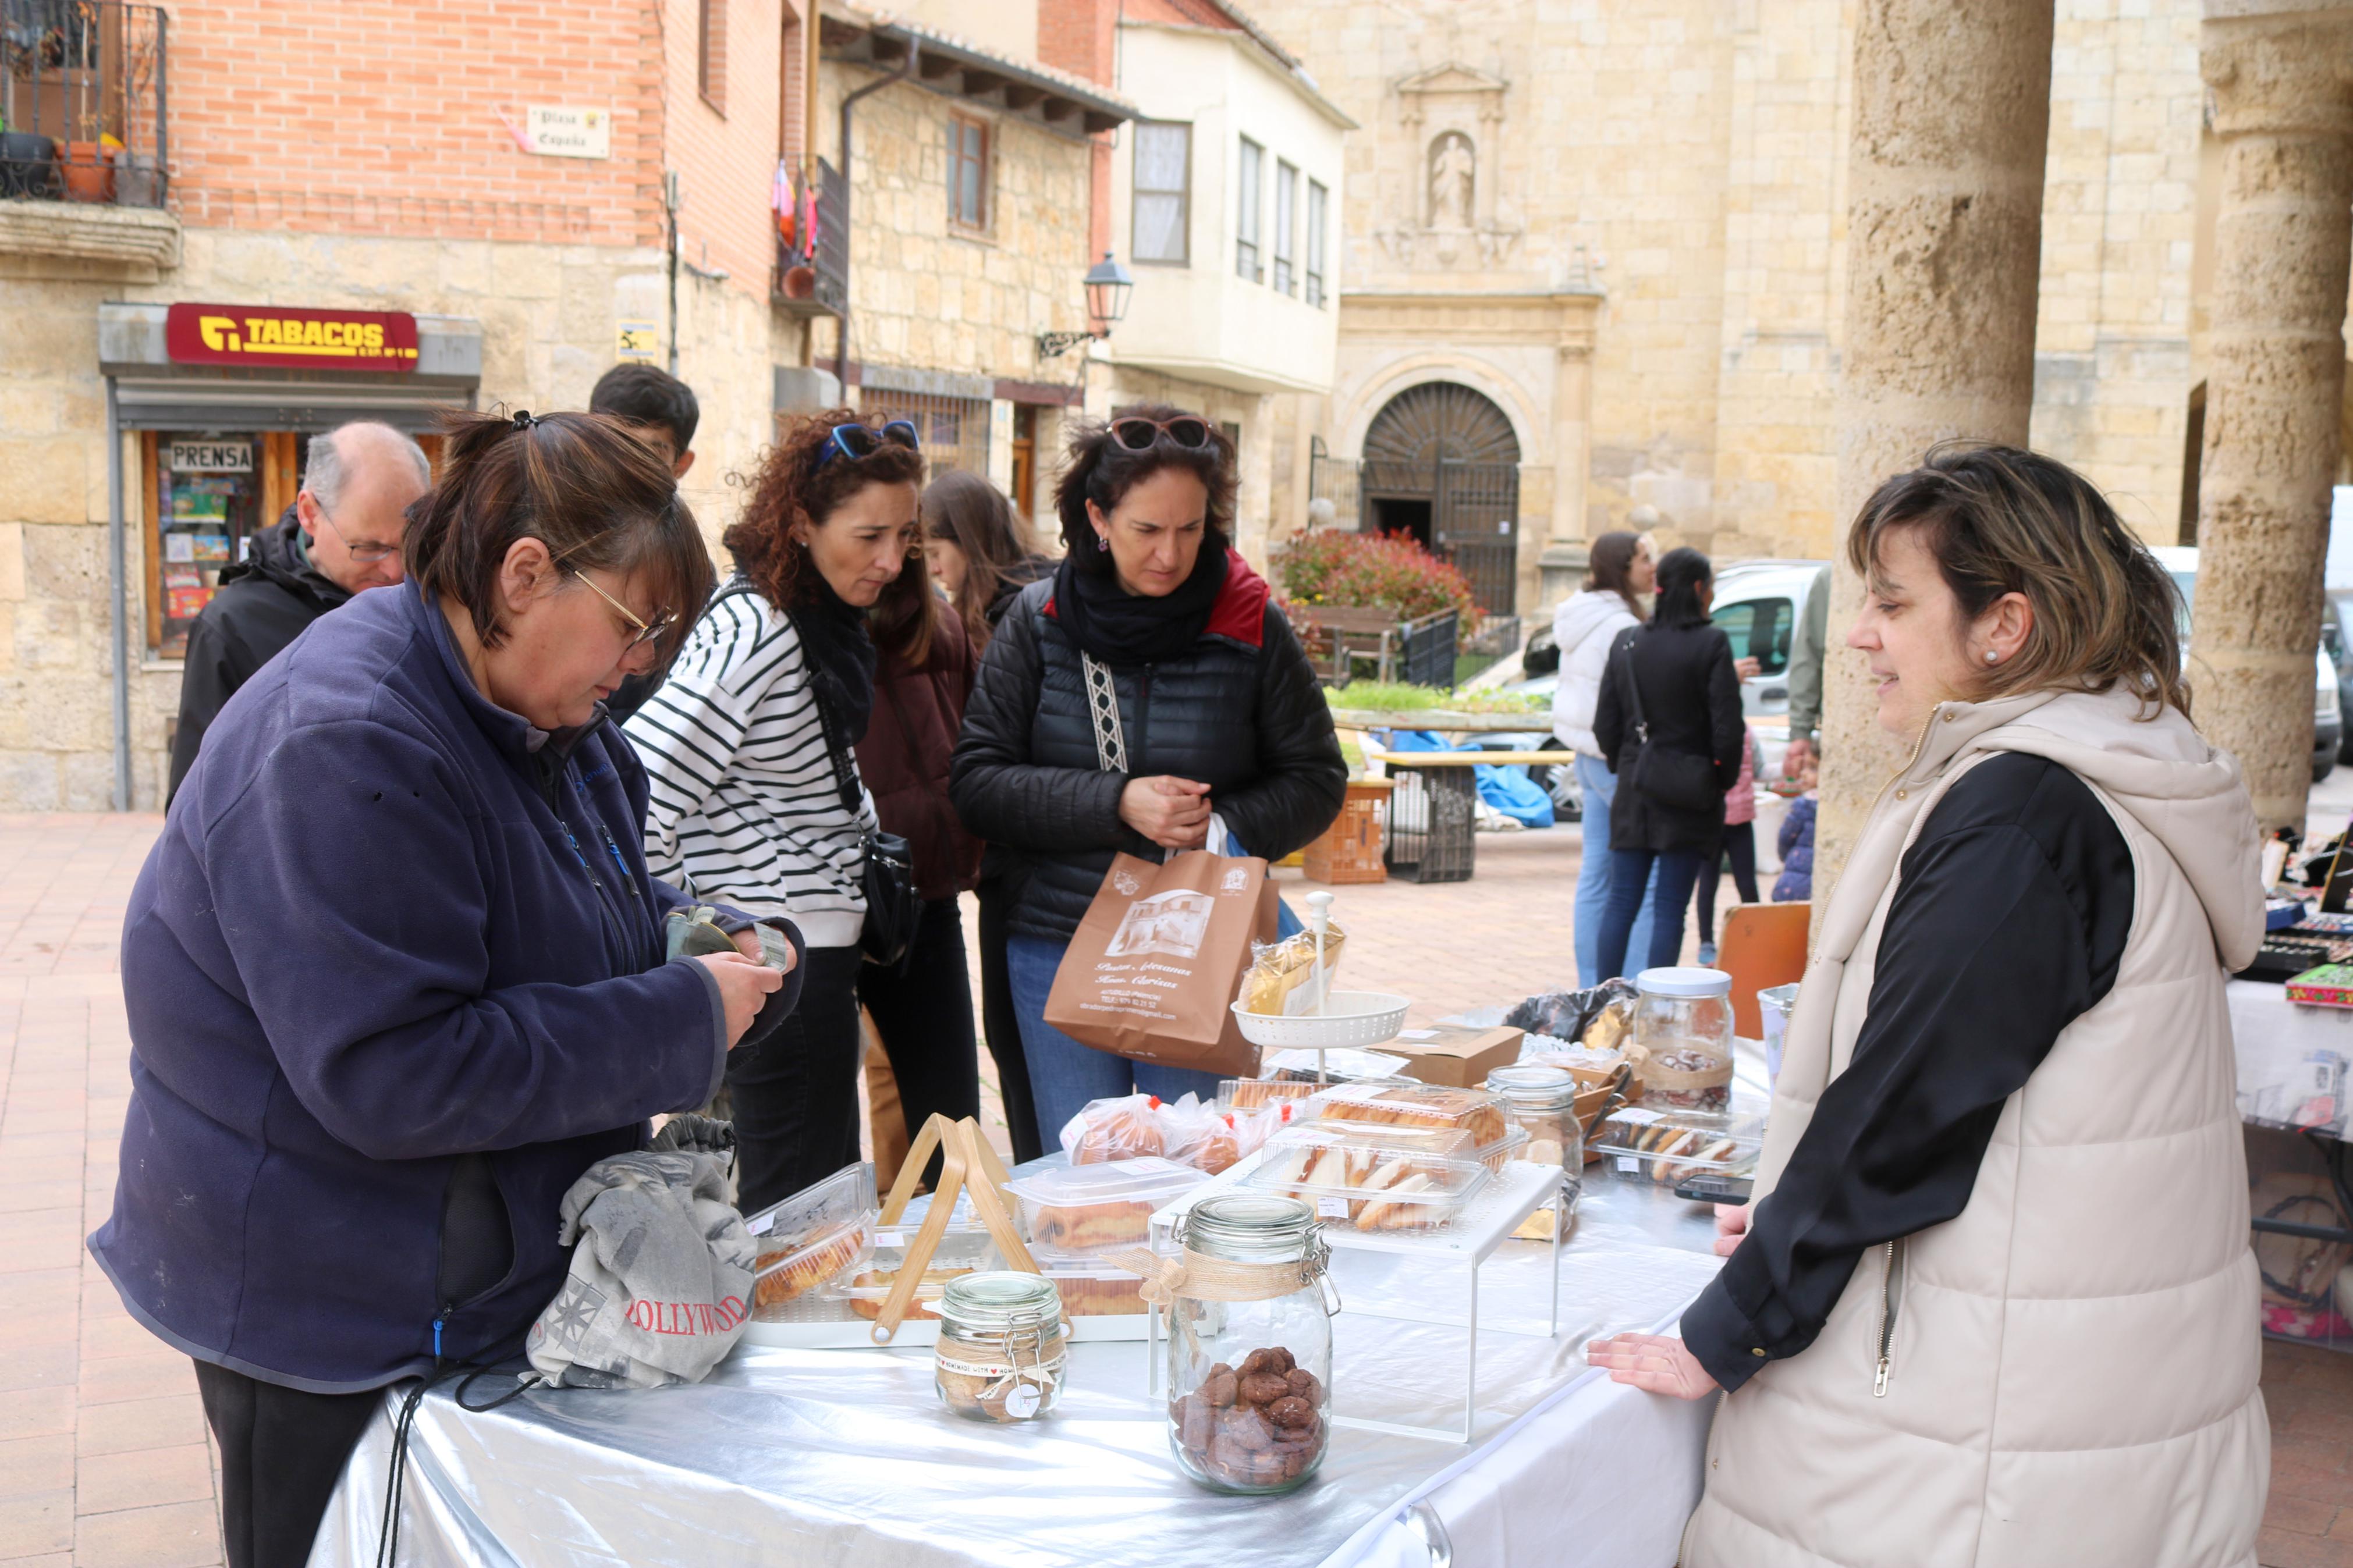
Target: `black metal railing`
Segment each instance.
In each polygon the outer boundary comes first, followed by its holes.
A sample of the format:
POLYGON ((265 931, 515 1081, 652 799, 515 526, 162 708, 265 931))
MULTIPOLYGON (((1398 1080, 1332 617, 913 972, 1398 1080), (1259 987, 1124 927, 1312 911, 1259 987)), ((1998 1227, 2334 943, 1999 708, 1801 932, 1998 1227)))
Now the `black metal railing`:
POLYGON ((846 184, 839 172, 819 158, 814 185, 795 184, 793 218, 787 232, 780 226, 775 298, 788 309, 803 314, 842 314, 848 304, 849 247, 846 184))
POLYGON ((167 195, 167 16, 160 5, 112 0, 0 0, 0 196, 161 208, 167 195))

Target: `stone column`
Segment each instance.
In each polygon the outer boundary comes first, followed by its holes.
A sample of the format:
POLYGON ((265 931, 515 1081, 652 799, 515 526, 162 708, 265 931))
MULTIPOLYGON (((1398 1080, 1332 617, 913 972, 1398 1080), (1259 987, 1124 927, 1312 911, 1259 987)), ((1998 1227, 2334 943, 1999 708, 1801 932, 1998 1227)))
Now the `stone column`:
POLYGON ((1864 658, 1841 644, 1861 601, 1861 584, 1843 558, 1846 529, 1868 496, 1889 475, 1915 466, 1936 442, 1964 437, 2024 446, 2029 436, 2053 20, 2052 0, 1862 0, 1855 31, 1853 121, 1849 158, 1848 278, 1842 368, 1839 387, 1836 560, 1825 682, 1824 752, 1814 887, 1818 904, 1825 899, 1880 788, 1907 757, 1912 742, 1880 731, 1864 658))
POLYGON ((2208 738, 2239 756, 2263 827, 2304 824, 2314 720, 2315 647, 2319 628, 2332 485, 2340 454, 2349 247, 2353 249, 2353 1, 2207 0, 2200 67, 2211 96, 2211 127, 2223 144, 2222 190, 2216 225, 2204 441, 2199 508, 2200 573, 2193 614, 2191 677, 2196 717, 2208 738))

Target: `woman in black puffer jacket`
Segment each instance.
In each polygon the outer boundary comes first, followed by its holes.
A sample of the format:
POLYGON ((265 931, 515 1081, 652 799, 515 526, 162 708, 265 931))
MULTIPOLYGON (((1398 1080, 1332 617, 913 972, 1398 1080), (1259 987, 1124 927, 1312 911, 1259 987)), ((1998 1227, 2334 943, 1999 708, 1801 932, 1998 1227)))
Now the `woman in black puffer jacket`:
POLYGON ((1060 1127, 1089 1100, 1139 1090, 1165 1097, 1216 1091, 1214 1075, 1135 1063, 1086 1047, 1042 1021, 1043 1008, 1060 959, 1118 851, 1153 857, 1207 845, 1212 812, 1249 853, 1277 859, 1317 837, 1338 816, 1347 773, 1313 668, 1263 582, 1228 543, 1236 486, 1234 448, 1213 425, 1165 405, 1145 405, 1078 430, 1056 498, 1068 552, 1052 579, 1025 588, 999 626, 979 671, 951 769, 951 796, 969 832, 1007 852, 1010 902, 1008 963, 1043 1145, 1055 1147, 1060 1127), (1089 698, 1089 664, 1116 696, 1124 760, 1100 756, 1089 698))
MULTIPOLYGON (((1704 554, 1687 547, 1672 550, 1657 563, 1657 604, 1651 624, 1622 633, 1611 651, 1599 689, 1594 730, 1618 785, 1609 822, 1610 889, 1596 958, 1601 979, 1678 963, 1683 934, 1683 914, 1704 860, 1721 852, 1725 793, 1737 782, 1746 745, 1739 682, 1726 634, 1707 618, 1713 590, 1712 564, 1704 554), (1628 954, 1631 927, 1655 864, 1657 881, 1649 952, 1628 954), (1691 793, 1682 799, 1664 798, 1652 785, 1679 784, 1691 793), (1646 749, 1662 753, 1646 765, 1637 761, 1646 749)), ((1586 854, 1604 853, 1603 846, 1587 844, 1586 854)))

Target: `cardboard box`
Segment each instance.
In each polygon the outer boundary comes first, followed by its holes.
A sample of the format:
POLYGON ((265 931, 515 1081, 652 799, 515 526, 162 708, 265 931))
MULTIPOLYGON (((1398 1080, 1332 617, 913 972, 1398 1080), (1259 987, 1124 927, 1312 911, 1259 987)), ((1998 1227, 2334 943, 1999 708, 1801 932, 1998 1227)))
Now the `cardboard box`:
POLYGON ((1409 1026, 1397 1039, 1381 1044, 1377 1049, 1408 1058, 1407 1074, 1426 1083, 1458 1088, 1482 1087, 1490 1070, 1517 1060, 1525 1031, 1513 1027, 1476 1027, 1444 1025, 1409 1026))

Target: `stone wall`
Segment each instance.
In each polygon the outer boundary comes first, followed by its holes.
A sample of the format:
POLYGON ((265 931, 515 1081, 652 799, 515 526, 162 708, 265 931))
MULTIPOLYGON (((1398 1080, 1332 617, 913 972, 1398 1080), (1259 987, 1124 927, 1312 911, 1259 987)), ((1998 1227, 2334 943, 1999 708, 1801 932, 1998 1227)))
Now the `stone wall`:
MULTIPOLYGON (((1092 145, 901 83, 860 100, 853 110, 849 356, 853 363, 946 371, 1032 382, 1069 382, 1077 373, 1069 360, 1040 362, 1035 339, 1041 331, 1083 328, 1092 145), (992 123, 992 193, 989 230, 977 236, 951 229, 946 204, 947 132, 950 114, 968 111, 992 123)), ((871 70, 829 64, 819 74, 821 144, 838 160, 838 107, 844 94, 877 79, 871 70)), ((829 320, 815 330, 818 362, 830 366, 838 342, 829 320)))

